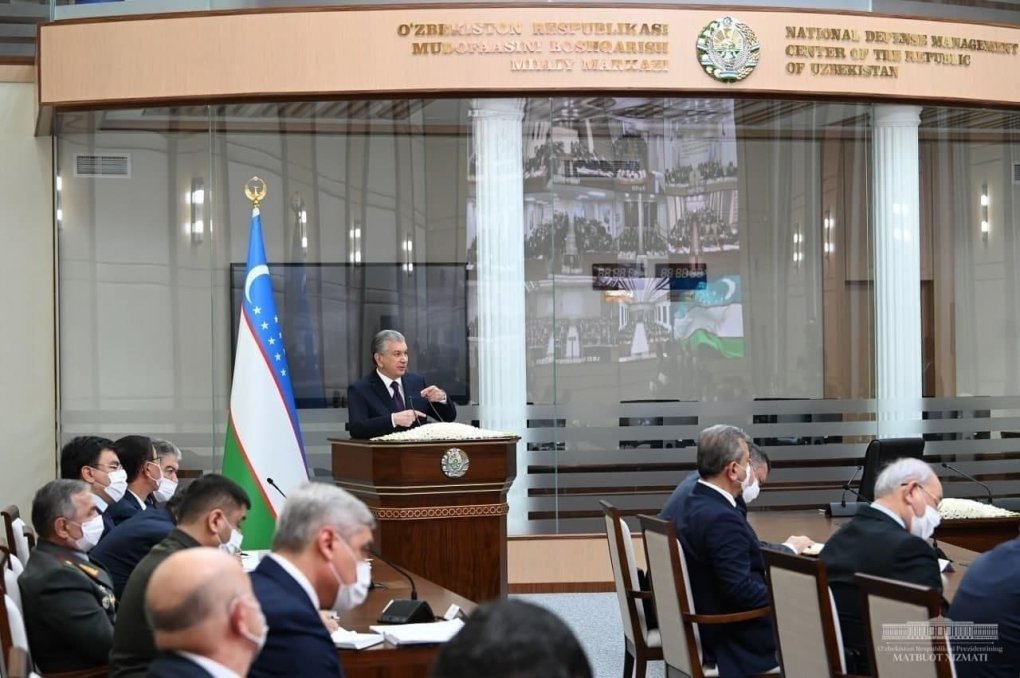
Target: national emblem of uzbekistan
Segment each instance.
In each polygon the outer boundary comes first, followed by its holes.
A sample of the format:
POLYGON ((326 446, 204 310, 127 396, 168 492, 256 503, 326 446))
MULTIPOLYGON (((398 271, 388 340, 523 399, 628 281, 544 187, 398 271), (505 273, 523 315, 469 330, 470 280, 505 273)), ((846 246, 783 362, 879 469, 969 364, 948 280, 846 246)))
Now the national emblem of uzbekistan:
POLYGON ((452 478, 460 478, 469 470, 469 458, 466 452, 458 448, 451 448, 446 450, 441 459, 441 469, 446 476, 452 478))
POLYGON ((709 23, 700 33, 697 42, 697 51, 700 65, 710 76, 724 83, 732 83, 746 78, 755 68, 759 60, 760 45, 754 32, 748 25, 728 15, 709 23))

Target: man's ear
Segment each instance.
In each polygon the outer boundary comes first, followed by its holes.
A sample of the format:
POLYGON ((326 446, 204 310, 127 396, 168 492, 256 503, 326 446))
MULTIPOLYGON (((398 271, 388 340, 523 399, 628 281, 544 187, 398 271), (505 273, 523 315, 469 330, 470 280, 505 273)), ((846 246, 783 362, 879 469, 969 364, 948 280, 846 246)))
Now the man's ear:
POLYGON ((80 476, 83 481, 90 484, 94 484, 96 480, 94 469, 88 466, 83 466, 80 471, 80 476))

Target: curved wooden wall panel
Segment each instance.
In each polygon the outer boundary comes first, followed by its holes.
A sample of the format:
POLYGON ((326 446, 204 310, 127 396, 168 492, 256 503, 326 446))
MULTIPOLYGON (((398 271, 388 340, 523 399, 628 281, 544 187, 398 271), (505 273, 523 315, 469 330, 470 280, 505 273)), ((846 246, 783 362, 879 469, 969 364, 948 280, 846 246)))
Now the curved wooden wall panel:
POLYGON ((589 91, 729 94, 864 99, 894 98, 1020 107, 1020 80, 1012 75, 1020 64, 1020 28, 849 13, 654 6, 594 7, 513 5, 471 6, 383 6, 121 17, 106 21, 57 22, 40 26, 39 104, 59 108, 109 108, 156 103, 178 103, 273 98, 289 99, 397 95, 589 91), (696 42, 706 24, 729 14, 750 27, 760 44, 760 63, 745 80, 726 85, 707 75, 697 60, 696 42), (485 52, 510 48, 515 54, 485 52))

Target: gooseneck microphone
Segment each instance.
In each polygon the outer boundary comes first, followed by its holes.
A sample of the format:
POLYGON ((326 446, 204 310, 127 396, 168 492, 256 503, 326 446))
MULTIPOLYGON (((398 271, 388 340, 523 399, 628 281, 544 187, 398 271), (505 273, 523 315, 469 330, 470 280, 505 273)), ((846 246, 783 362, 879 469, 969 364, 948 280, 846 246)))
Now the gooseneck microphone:
POLYGON ((989 486, 983 482, 968 474, 953 465, 944 462, 940 465, 945 469, 952 471, 966 479, 981 486, 985 491, 987 495, 987 503, 992 506, 993 500, 993 494, 989 486))
POLYGON ((442 423, 446 423, 442 416, 441 417, 433 402, 427 398, 422 398, 427 402, 433 413, 438 421, 442 423))
POLYGON ((271 477, 266 478, 268 484, 270 485, 286 500, 287 496, 271 477))
POLYGON ((858 465, 856 469, 850 478, 842 488, 841 505, 842 507, 846 507, 846 492, 850 491, 863 500, 864 498, 859 492, 851 487, 851 484, 858 474, 863 469, 863 465, 858 465))
POLYGON ((405 578, 409 583, 411 588, 410 599, 392 599, 381 612, 377 621, 382 624, 398 624, 431 622, 435 619, 435 615, 427 601, 419 601, 415 582, 408 572, 374 550, 372 555, 388 565, 405 578))

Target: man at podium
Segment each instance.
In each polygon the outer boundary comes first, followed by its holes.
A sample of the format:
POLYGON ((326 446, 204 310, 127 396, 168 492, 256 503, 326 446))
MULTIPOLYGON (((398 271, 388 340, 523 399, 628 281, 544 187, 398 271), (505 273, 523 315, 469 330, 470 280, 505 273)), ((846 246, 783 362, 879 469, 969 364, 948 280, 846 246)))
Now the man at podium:
POLYGON ((352 438, 367 439, 424 424, 429 416, 443 422, 453 421, 456 417, 456 408, 445 392, 435 385, 426 385, 424 376, 407 371, 408 355, 406 340, 402 334, 394 330, 381 330, 372 339, 372 355, 376 370, 348 387, 348 404, 349 428, 352 438))

